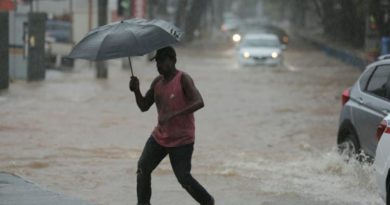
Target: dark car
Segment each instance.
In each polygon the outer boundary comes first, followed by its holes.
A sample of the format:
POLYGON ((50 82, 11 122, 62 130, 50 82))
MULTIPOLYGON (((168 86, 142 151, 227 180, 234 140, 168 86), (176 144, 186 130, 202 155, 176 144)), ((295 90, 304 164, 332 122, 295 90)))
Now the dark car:
POLYGON ((244 22, 239 25, 239 28, 237 32, 241 37, 248 33, 255 33, 253 32, 263 33, 276 34, 274 35, 278 36, 279 40, 282 44, 287 45, 289 42, 289 37, 286 31, 283 29, 277 26, 265 21, 261 21, 256 19, 255 20, 251 19, 250 19, 243 21, 244 22))
POLYGON ((264 29, 270 33, 272 33, 278 36, 281 43, 287 45, 289 43, 289 39, 288 35, 286 31, 276 26, 272 25, 264 25, 264 29))
POLYGON ((345 90, 342 95, 342 108, 340 118, 337 141, 339 149, 339 151, 348 153, 349 155, 359 153, 362 151, 370 157, 375 157, 375 153, 378 142, 376 135, 378 125, 379 125, 382 120, 390 111, 390 59, 383 59, 368 65, 364 71, 353 86, 345 90))

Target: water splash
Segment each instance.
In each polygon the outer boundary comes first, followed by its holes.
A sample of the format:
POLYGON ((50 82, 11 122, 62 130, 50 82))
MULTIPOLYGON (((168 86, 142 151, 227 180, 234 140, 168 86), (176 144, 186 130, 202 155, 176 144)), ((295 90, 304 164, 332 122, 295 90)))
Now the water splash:
POLYGON ((314 197, 319 200, 334 202, 336 204, 373 204, 377 205, 382 203, 377 192, 373 165, 368 162, 362 162, 352 158, 346 162, 345 156, 339 154, 335 148, 330 151, 325 153, 313 151, 306 155, 300 156, 295 159, 286 161, 267 159, 260 156, 253 158, 248 157, 242 153, 238 154, 226 161, 221 169, 216 171, 216 174, 227 176, 239 176, 252 178, 255 183, 260 183, 262 191, 281 194, 286 193, 296 193, 314 197))

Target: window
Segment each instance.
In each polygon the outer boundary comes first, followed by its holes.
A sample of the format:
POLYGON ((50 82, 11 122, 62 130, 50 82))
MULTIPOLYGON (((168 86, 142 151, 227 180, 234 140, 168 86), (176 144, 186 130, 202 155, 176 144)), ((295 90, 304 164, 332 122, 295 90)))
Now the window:
POLYGON ((362 77, 361 77, 359 82, 360 86, 360 89, 364 91, 366 90, 367 83, 374 69, 375 71, 375 68, 370 67, 372 68, 367 69, 362 75, 362 77))
POLYGON ((390 99, 390 86, 388 89, 388 85, 390 85, 390 65, 381 65, 383 66, 378 66, 375 70, 368 83, 366 91, 377 96, 385 98, 390 99))
POLYGON ((279 47, 280 45, 279 40, 275 38, 276 39, 271 39, 253 38, 254 39, 250 38, 248 39, 246 39, 242 44, 243 46, 252 47, 279 47))

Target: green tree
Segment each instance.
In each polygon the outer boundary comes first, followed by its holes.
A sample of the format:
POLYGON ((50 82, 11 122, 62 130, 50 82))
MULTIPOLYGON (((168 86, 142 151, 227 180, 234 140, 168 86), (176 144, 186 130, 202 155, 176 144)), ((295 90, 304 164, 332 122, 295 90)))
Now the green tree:
POLYGON ((291 0, 287 2, 283 0, 263 0, 263 6, 265 10, 265 14, 267 14, 276 20, 286 18, 290 19, 292 24, 297 27, 305 27, 306 19, 312 17, 309 15, 316 14, 319 18, 323 29, 325 35, 332 39, 342 41, 356 47, 360 47, 364 45, 365 28, 365 24, 368 8, 371 2, 381 0, 303 0, 291 0))

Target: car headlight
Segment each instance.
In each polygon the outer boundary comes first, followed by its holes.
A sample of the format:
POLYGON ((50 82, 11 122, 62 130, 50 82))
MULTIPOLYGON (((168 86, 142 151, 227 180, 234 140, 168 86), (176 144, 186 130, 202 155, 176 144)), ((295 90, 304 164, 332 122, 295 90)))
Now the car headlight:
POLYGON ((235 42, 239 42, 241 40, 241 36, 239 34, 235 34, 232 36, 232 40, 235 42))
POLYGON ((271 57, 275 59, 279 57, 279 54, 276 52, 272 52, 271 57))
POLYGON ((249 52, 247 52, 247 51, 243 53, 243 57, 247 59, 251 57, 249 56, 251 56, 249 52))

